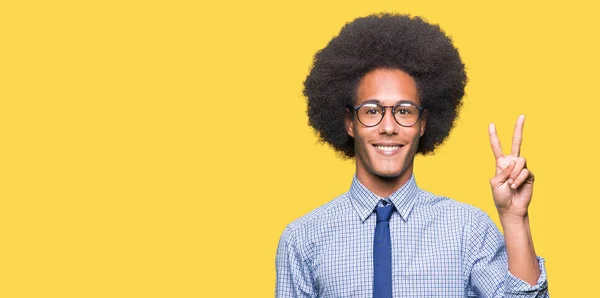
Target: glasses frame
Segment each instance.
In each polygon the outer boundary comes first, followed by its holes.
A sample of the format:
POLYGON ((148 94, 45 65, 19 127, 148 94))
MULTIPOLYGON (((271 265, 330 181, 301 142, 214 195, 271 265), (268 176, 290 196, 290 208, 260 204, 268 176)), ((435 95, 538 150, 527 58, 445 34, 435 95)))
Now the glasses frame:
POLYGON ((409 104, 416 107, 418 110, 418 116, 414 123, 408 125, 404 125, 398 122, 395 116, 393 116, 395 122, 404 127, 411 127, 415 125, 421 118, 423 114, 424 107, 415 104, 409 101, 402 101, 393 106, 385 106, 380 104, 376 102, 371 102, 367 101, 357 106, 347 105, 348 108, 354 111, 359 122, 366 127, 373 127, 379 125, 384 118, 388 108, 392 108, 392 115, 394 115, 397 108, 402 105, 409 104), (363 123, 358 115, 358 110, 363 106, 367 104, 374 104, 382 108, 383 112, 380 120, 376 124, 372 125, 367 125, 363 123))

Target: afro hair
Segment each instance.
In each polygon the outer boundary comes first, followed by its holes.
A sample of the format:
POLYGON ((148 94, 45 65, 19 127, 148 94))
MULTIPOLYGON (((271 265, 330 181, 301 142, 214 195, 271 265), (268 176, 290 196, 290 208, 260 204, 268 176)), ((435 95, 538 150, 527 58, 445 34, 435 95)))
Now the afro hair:
POLYGON ((316 130, 321 140, 327 143, 344 156, 350 158, 355 156, 354 139, 348 135, 343 121, 347 115, 347 105, 354 103, 356 89, 362 77, 369 72, 378 68, 399 69, 407 73, 415 79, 421 104, 427 112, 427 123, 426 130, 419 142, 417 153, 424 154, 430 153, 448 137, 457 116, 467 79, 464 65, 450 37, 446 36, 439 26, 430 24, 418 17, 387 13, 382 13, 359 18, 345 25, 337 36, 330 41, 327 46, 315 54, 312 68, 304 83, 303 93, 307 97, 309 124, 316 130))

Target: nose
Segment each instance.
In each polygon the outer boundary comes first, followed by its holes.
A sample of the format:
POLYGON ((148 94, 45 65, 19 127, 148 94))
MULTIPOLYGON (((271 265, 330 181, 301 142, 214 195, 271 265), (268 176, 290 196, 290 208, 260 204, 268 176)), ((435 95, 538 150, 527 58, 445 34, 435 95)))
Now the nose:
POLYGON ((380 126, 380 133, 383 133, 389 135, 398 134, 399 125, 394 118, 393 112, 393 107, 385 107, 385 111, 384 116, 379 126, 380 126), (388 108, 390 108, 389 112, 388 108))

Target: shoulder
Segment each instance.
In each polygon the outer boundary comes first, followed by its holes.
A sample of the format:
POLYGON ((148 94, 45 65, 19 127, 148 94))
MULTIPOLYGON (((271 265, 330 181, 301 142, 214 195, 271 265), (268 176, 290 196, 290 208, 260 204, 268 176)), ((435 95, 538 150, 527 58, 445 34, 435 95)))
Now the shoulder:
MULTIPOLYGON (((319 241, 318 239, 324 240, 329 238, 321 234, 332 230, 327 227, 343 218, 347 218, 347 214, 353 209, 348 192, 341 195, 306 214, 288 224, 282 233, 279 244, 279 250, 285 251, 288 247, 299 254, 304 260, 309 260, 314 252, 311 248, 311 244, 319 241)), ((277 252, 278 256, 283 253, 277 252)))
POLYGON ((426 213, 442 214, 442 215, 451 217, 455 220, 461 220, 466 224, 474 224, 482 222, 492 222, 488 214, 479 208, 463 202, 461 202, 445 196, 440 196, 424 190, 420 189, 419 188, 418 199, 415 205, 416 209, 421 210, 426 213))
POLYGON ((337 217, 340 213, 345 213, 348 209, 352 207, 348 193, 345 193, 320 206, 308 213, 298 218, 287 225, 286 230, 290 232, 296 232, 308 229, 312 226, 325 222, 337 217))
POLYGON ((450 211, 454 211, 467 214, 473 214, 477 213, 482 212, 482 210, 474 206, 461 202, 455 200, 451 198, 443 196, 439 196, 425 190, 419 189, 418 197, 417 206, 422 207, 429 208, 444 209, 450 211))

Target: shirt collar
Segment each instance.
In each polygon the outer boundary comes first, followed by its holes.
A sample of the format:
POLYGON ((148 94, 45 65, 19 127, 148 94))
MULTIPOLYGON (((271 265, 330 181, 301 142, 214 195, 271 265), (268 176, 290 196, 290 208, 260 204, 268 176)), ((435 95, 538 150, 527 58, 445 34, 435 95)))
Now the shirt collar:
MULTIPOLYGON (((355 174, 349 192, 350 197, 354 207, 363 222, 365 220, 370 216, 380 200, 384 199, 369 190, 359 182, 355 174)), ((407 182, 401 187, 388 197, 389 201, 394 205, 404 221, 406 221, 416 202, 417 193, 419 189, 417 185, 413 174, 407 182)))

